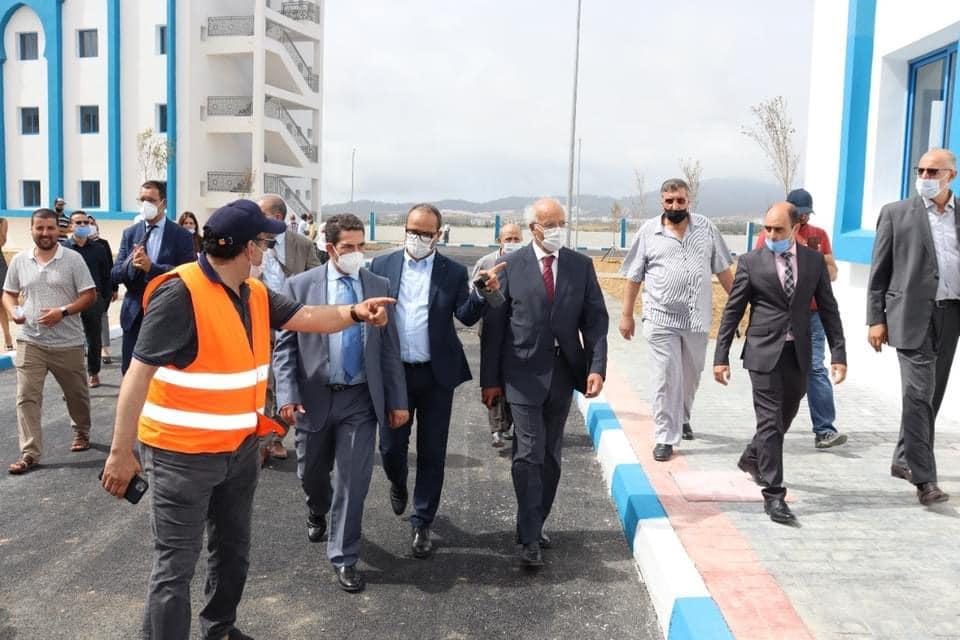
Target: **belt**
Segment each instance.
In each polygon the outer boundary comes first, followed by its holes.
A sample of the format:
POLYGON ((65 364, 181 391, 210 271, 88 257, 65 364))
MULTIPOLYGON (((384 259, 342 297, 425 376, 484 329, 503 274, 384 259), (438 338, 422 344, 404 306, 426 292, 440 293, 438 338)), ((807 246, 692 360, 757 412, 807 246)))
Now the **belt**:
POLYGON ((426 361, 422 362, 403 362, 404 366, 408 368, 419 368, 426 367, 430 365, 430 361, 426 361))
POLYGON ((340 392, 346 390, 359 387, 364 385, 366 383, 361 383, 352 385, 346 384, 327 384, 328 389, 334 392, 340 392))
POLYGON ((940 308, 945 308, 955 306, 960 306, 960 299, 944 299, 940 300, 935 300, 935 307, 940 308))

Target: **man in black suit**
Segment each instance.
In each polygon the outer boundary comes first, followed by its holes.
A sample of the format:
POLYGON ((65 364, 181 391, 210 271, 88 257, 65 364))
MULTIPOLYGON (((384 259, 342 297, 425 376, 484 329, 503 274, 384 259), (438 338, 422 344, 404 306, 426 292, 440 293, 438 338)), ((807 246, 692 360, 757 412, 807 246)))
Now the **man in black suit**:
POLYGON ((141 185, 139 200, 142 219, 123 231, 120 248, 111 273, 111 278, 114 285, 124 284, 126 291, 121 307, 120 322, 123 332, 121 369, 124 374, 129 367, 143 317, 142 298, 148 282, 155 277, 183 264, 196 260, 191 232, 166 218, 166 183, 150 180, 141 185))
POLYGON ((486 311, 482 338, 481 382, 483 403, 489 407, 503 394, 513 410, 514 428, 512 475, 517 501, 517 542, 522 545, 521 561, 528 566, 543 565, 541 549, 550 546, 550 540, 543 532, 543 525, 552 508, 560 477, 563 432, 575 389, 593 398, 602 390, 606 370, 608 315, 591 258, 564 248, 566 213, 557 201, 545 197, 527 209, 527 220, 534 242, 500 259, 506 266, 501 288, 506 303, 486 311))
POLYGON ((797 520, 785 502, 786 490, 783 486, 783 440, 805 393, 812 352, 809 305, 815 298, 831 351, 834 384, 842 382, 846 374, 845 346, 841 321, 823 254, 794 242, 799 226, 799 214, 795 206, 787 202, 778 202, 769 209, 764 220, 765 246, 740 257, 733 285, 719 327, 714 363, 714 378, 725 386, 730 378, 729 351, 734 334, 749 303, 751 312, 741 359, 750 374, 757 425, 756 434, 741 456, 738 467, 749 474, 762 489, 765 511, 774 522, 790 525, 797 520))
MULTIPOLYGON (((410 419, 404 426, 394 429, 387 424, 380 424, 380 450, 384 470, 391 483, 390 496, 392 508, 397 515, 402 514, 407 506, 407 452, 414 416, 417 421, 417 472, 412 516, 412 551, 415 558, 426 558, 432 551, 429 529, 438 510, 443 482, 448 433, 455 387, 473 378, 453 322, 454 317, 469 327, 480 319, 486 304, 484 298, 469 288, 466 267, 435 251, 442 224, 441 212, 433 205, 424 203, 413 206, 407 214, 404 249, 379 256, 373 260, 369 271, 390 280, 390 297, 397 299, 396 316, 402 360, 404 364, 410 419)), ((499 287, 495 271, 490 270, 486 288, 492 290, 499 287)))

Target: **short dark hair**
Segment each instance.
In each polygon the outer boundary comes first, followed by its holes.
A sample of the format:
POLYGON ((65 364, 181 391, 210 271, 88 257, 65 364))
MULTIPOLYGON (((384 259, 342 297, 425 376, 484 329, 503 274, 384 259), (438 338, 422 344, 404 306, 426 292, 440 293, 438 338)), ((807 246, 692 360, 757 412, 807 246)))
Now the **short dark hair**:
POLYGON ((326 242, 335 245, 339 242, 342 231, 364 231, 364 227, 363 223, 356 215, 349 213, 343 213, 337 214, 327 219, 325 223, 324 232, 326 242))
POLYGON ((681 190, 683 190, 689 193, 689 186, 685 180, 678 178, 671 178, 662 183, 660 190, 660 194, 671 192, 675 192, 681 190))
POLYGON ((89 217, 87 213, 84 210, 80 209, 75 209, 77 210, 74 210, 70 213, 69 217, 72 221, 73 216, 78 215, 83 215, 89 217))
POLYGON ((31 227, 37 219, 50 219, 59 220, 59 214, 55 211, 51 209, 47 208, 39 208, 34 211, 31 216, 31 227))
POLYGON ((410 214, 417 210, 429 212, 435 216, 437 220, 437 229, 439 230, 442 226, 442 215, 438 208, 429 203, 418 203, 411 207, 408 211, 407 217, 409 218, 410 214))
POLYGON ((232 238, 223 238, 219 236, 206 224, 203 229, 202 249, 205 254, 217 258, 226 260, 231 259, 239 255, 244 251, 246 244, 234 243, 232 238))
POLYGON ((166 183, 162 181, 152 180, 148 180, 141 185, 141 189, 156 189, 162 200, 166 200, 166 183))

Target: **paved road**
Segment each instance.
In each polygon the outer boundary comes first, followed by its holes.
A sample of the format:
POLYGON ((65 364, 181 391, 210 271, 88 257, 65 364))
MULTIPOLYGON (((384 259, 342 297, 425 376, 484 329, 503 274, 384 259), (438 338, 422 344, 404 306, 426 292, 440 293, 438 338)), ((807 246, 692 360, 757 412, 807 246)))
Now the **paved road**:
MULTIPOLYGON (((438 538, 436 556, 423 562, 408 555, 409 525, 393 515, 388 504, 388 483, 376 468, 365 515, 362 565, 369 583, 365 593, 347 595, 337 587, 322 546, 308 543, 305 533, 305 510, 292 459, 263 471, 255 505, 255 532, 249 581, 239 615, 239 627, 258 638, 371 638, 660 638, 650 599, 639 580, 579 415, 571 414, 565 441, 565 464, 558 502, 547 528, 557 543, 542 571, 531 573, 518 565, 513 542, 514 500, 507 457, 491 448, 475 382, 459 389, 451 431, 444 499, 434 530, 438 538)), ((109 441, 119 374, 116 365, 104 369, 104 385, 93 393, 93 450, 79 454, 69 453, 69 421, 57 386, 50 380, 44 398, 45 452, 42 466, 24 477, 0 476, 0 638, 137 638, 151 556, 147 502, 135 507, 105 496, 96 480, 109 441)), ((0 371, 0 446, 4 462, 16 459, 15 375, 0 371)), ((478 346, 473 331, 461 331, 474 372, 478 367, 478 346)), ((194 610, 198 611, 204 573, 202 563, 194 580, 194 610)))

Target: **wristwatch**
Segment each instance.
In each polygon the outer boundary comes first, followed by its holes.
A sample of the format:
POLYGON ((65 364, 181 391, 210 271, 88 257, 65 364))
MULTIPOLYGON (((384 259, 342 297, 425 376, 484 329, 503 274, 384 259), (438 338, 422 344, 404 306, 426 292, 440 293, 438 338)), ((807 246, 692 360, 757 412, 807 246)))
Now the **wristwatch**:
POLYGON ((351 317, 354 322, 359 323, 363 322, 362 318, 356 313, 355 309, 356 305, 351 303, 350 309, 350 313, 351 317))
POLYGON ((60 309, 61 312, 63 317, 67 317, 69 315, 69 311, 67 306, 61 306, 60 309))

